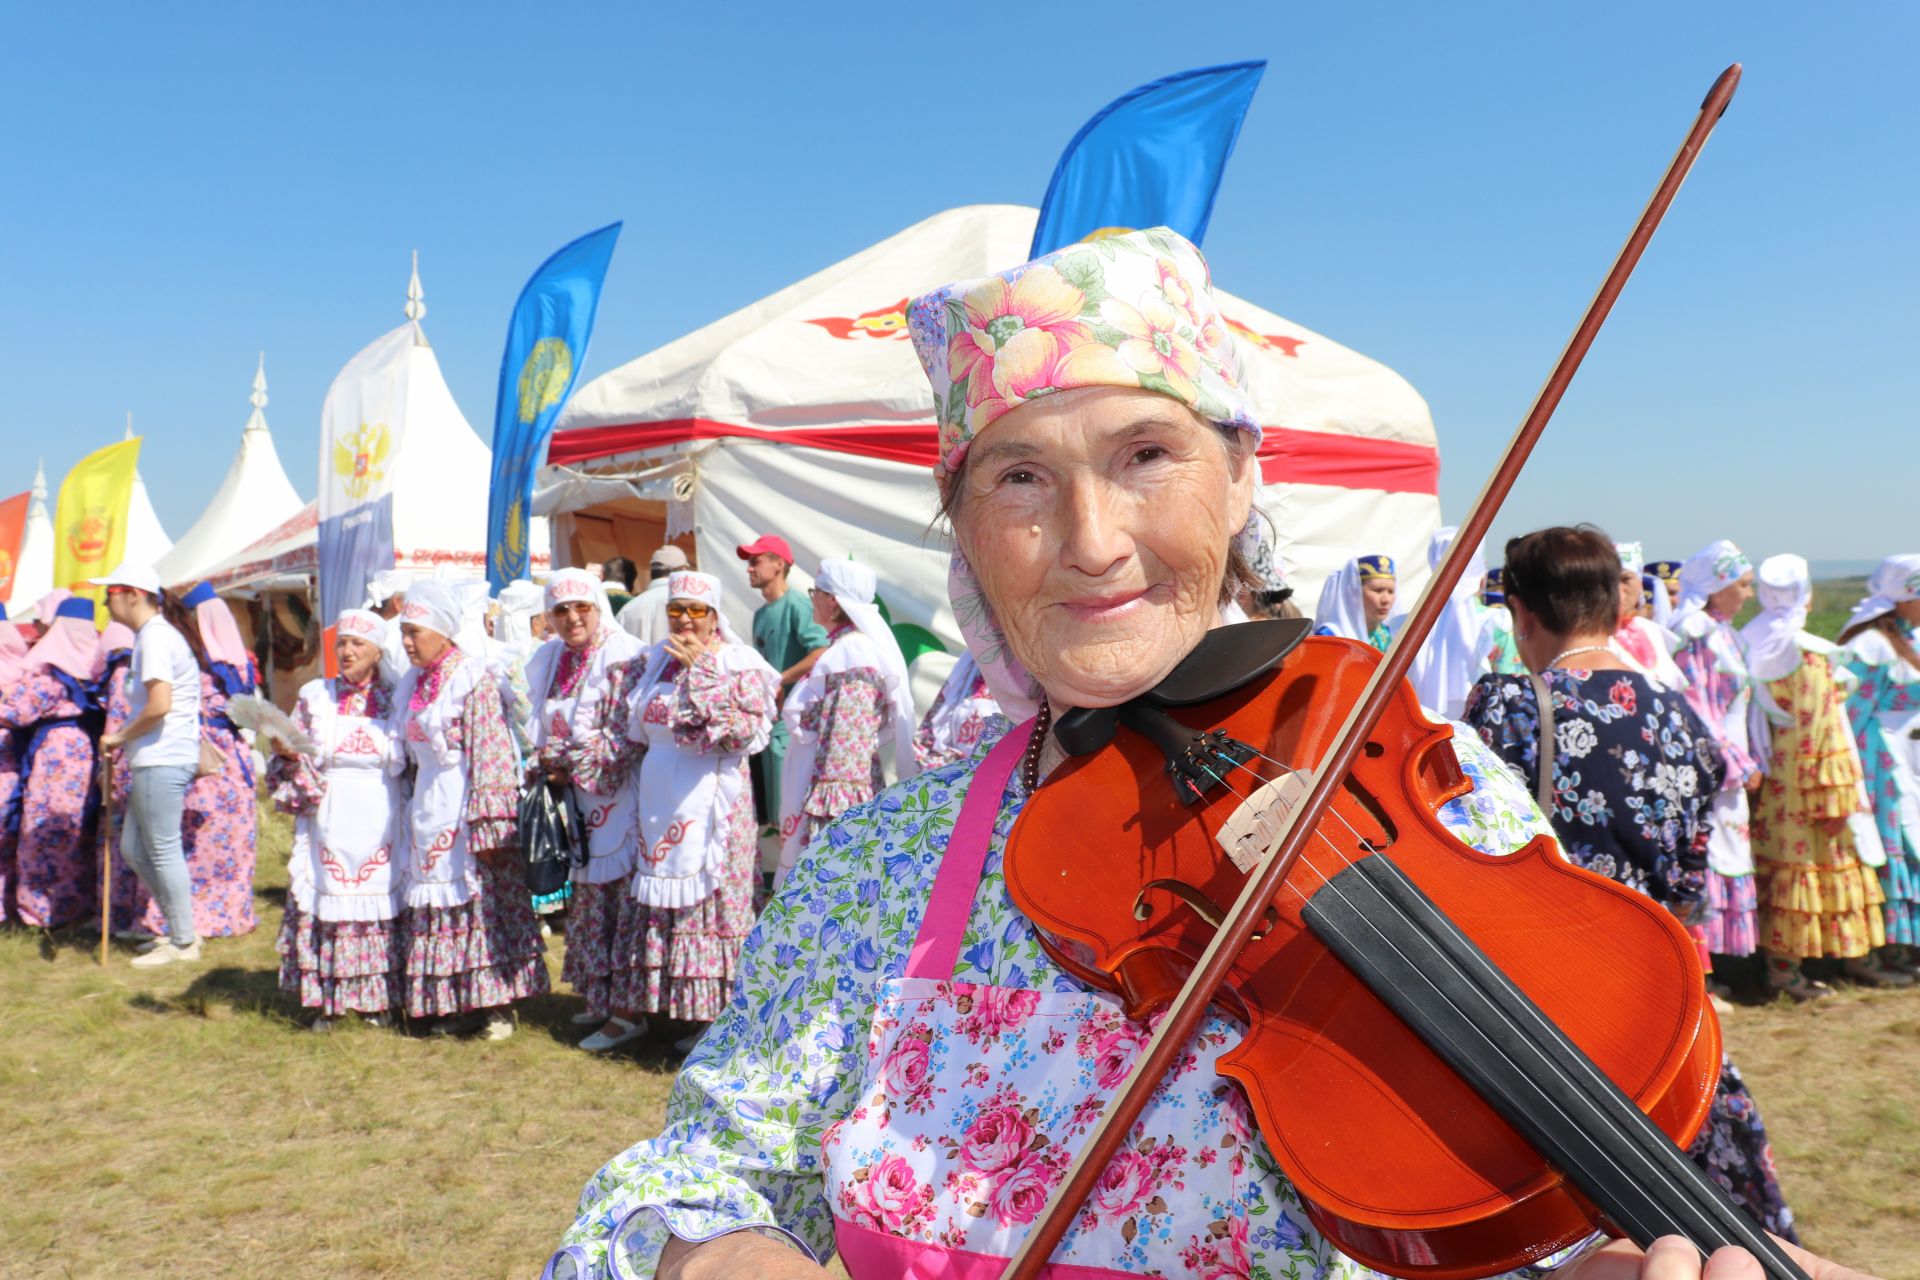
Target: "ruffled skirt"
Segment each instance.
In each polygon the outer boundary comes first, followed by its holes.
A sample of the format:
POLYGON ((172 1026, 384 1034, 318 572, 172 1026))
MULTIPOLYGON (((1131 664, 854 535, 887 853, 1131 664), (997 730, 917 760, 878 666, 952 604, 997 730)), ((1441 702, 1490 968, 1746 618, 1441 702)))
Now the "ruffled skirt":
POLYGON ((399 1009, 402 1004, 401 978, 405 949, 399 920, 324 922, 288 902, 276 946, 280 959, 279 988, 297 999, 300 1005, 330 1019, 346 1013, 375 1014, 399 1009))
POLYGON ((502 854, 499 865, 477 862, 478 887, 470 901, 455 907, 410 907, 404 916, 406 941, 403 986, 406 1013, 412 1018, 441 1017, 500 1007, 550 990, 543 945, 517 854, 502 854))

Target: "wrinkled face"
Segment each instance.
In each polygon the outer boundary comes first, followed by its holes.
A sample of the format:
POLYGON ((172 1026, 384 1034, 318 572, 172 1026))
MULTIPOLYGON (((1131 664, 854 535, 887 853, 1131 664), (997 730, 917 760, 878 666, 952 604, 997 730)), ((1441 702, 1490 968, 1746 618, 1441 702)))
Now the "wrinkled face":
POLYGON ((566 601, 548 611, 552 633, 558 635, 569 648, 582 649, 590 645, 599 625, 599 609, 593 601, 566 601))
POLYGON ((846 615, 833 595, 817 587, 809 587, 809 597, 814 621, 822 627, 830 630, 841 625, 847 621, 846 615))
POLYGON ((704 642, 710 641, 718 632, 719 616, 710 606, 703 602, 677 598, 669 599, 666 609, 670 633, 704 642))
POLYGON ((1752 596, 1754 576, 1749 570, 1735 582, 1711 595, 1707 602, 1709 609, 1717 616, 1727 619, 1734 617, 1752 596))
POLYGON ((401 623, 403 647, 411 663, 417 667, 427 667, 441 657, 451 645, 450 638, 428 628, 412 623, 401 623))
POLYGON ((381 650, 370 641, 360 637, 338 634, 335 643, 335 657, 340 674, 349 682, 355 684, 364 683, 377 665, 381 657, 381 650))
POLYGON ((952 504, 955 535, 1014 654, 1040 684, 1056 708, 1116 705, 1157 684, 1215 622, 1230 542, 1249 517, 1252 492, 1251 452, 1230 447, 1217 430, 1177 402, 1151 392, 1104 387, 1068 391, 1033 400, 1002 416, 973 443, 952 504))
POLYGON ((761 552, 750 557, 746 563, 749 585, 757 591, 783 578, 788 568, 786 561, 777 555, 767 552, 761 552))
POLYGON ((1389 616, 1397 596, 1397 581, 1389 578, 1371 578, 1363 581, 1362 592, 1366 622, 1370 630, 1384 623, 1389 616))

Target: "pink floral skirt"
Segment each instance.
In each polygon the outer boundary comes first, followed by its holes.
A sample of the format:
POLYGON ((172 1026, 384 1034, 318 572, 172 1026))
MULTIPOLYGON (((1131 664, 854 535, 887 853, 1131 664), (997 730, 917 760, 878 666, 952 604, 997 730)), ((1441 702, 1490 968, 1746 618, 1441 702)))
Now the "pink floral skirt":
POLYGON ((1757 907, 1758 901, 1755 877, 1751 875, 1729 877, 1708 869, 1706 876, 1707 897, 1702 922, 1691 930, 1707 952, 1734 957, 1751 955, 1758 947, 1757 907))
POLYGON ((613 1008, 658 1014, 681 1021, 711 1022, 724 1007, 732 987, 735 963, 744 940, 755 922, 754 891, 758 881, 758 834, 750 790, 744 790, 729 817, 727 859, 721 887, 702 901, 685 908, 656 908, 632 899, 616 943, 621 965, 612 978, 610 998, 613 1008))
POLYGON ((381 1013, 401 1008, 401 964, 403 957, 399 920, 324 922, 288 903, 276 946, 280 958, 279 989, 296 997, 301 1006, 330 1018, 350 1012, 365 1014, 381 1013))
POLYGON ((523 998, 546 993, 550 986, 544 959, 544 947, 517 856, 503 857, 499 865, 478 862, 478 888, 469 902, 453 908, 409 908, 404 916, 404 952, 403 987, 406 1013, 413 1018, 439 1017, 501 1007, 523 998))
POLYGON ((611 994, 618 956, 633 954, 639 904, 631 897, 630 878, 623 877, 603 884, 574 884, 568 916, 562 979, 586 999, 588 1012, 604 1020, 616 1011, 611 994))

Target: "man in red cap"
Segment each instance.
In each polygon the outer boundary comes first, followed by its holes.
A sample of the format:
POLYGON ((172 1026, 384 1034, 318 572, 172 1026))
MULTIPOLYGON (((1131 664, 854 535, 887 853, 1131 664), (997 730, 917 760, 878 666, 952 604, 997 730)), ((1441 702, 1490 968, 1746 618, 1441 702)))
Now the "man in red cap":
MULTIPOLYGON (((811 605, 802 594, 789 591, 787 579, 795 559, 789 543, 779 535, 765 534, 735 550, 747 564, 748 585, 759 591, 764 601, 752 618, 752 639, 757 650, 780 675, 782 700, 795 683, 806 676, 829 643, 825 630, 814 620, 811 605)), ((762 822, 777 821, 780 810, 780 778, 788 743, 787 725, 776 719, 767 749, 752 758, 752 774, 762 822)))

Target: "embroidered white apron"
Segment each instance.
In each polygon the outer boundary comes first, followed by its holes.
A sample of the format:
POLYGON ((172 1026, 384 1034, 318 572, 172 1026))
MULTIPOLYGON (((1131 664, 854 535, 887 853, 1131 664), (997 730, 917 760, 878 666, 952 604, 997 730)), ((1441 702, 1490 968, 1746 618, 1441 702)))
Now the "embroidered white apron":
POLYGON ((315 813, 301 815, 295 824, 288 893, 300 909, 327 922, 388 920, 398 912, 400 880, 394 873, 394 854, 402 839, 403 789, 393 770, 401 761, 402 749, 388 722, 359 715, 341 715, 331 681, 314 681, 302 693, 314 739, 322 752, 314 764, 327 786, 315 813))
MULTIPOLYGON (((533 715, 535 747, 599 729, 603 719, 610 667, 638 654, 639 646, 624 632, 610 633, 593 655, 587 671, 581 676, 570 695, 560 695, 552 689, 560 667, 557 641, 537 656, 541 665, 532 675, 538 680, 533 715)), ((637 788, 631 775, 622 781, 615 794, 605 795, 573 785, 573 797, 586 828, 589 859, 586 865, 574 869, 570 878, 581 884, 603 884, 624 878, 634 871, 639 833, 637 788)))
POLYGON ((468 847, 468 828, 463 818, 467 787, 464 753, 452 737, 468 695, 482 679, 490 678, 482 662, 467 658, 447 674, 435 700, 416 715, 407 705, 419 673, 416 668, 395 696, 407 754, 416 768, 414 787, 407 806, 405 903, 409 908, 449 908, 467 904, 477 889, 477 864, 468 847))
MULTIPOLYGON (((1060 993, 953 982, 952 977, 1006 783, 1031 734, 1030 722, 995 744, 970 784, 903 978, 882 983, 858 1108, 823 1135, 822 1152, 838 1250, 855 1280, 901 1277, 997 1280, 1150 1033, 1106 993, 1060 993)), ((1250 1113, 1237 1087, 1216 1076, 1216 1060, 1242 1037, 1239 1026, 1213 1013, 1190 1046, 1191 1061, 1157 1089, 1128 1147, 1111 1162, 1080 1220, 1043 1273, 1057 1280, 1161 1274, 1250 1275, 1248 1221, 1241 1198, 1256 1179, 1250 1113)), ((1262 1230, 1301 1237, 1296 1208, 1267 1198, 1262 1230)))

